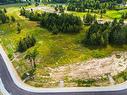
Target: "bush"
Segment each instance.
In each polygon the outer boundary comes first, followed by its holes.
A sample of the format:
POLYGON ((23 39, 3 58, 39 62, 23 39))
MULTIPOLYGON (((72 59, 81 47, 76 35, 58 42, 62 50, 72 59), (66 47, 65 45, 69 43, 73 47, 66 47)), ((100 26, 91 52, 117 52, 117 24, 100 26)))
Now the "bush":
POLYGON ((91 79, 86 80, 82 80, 78 79, 80 80, 74 80, 74 83, 75 81, 78 85, 78 87, 88 87, 92 86, 95 82, 97 80, 91 79))

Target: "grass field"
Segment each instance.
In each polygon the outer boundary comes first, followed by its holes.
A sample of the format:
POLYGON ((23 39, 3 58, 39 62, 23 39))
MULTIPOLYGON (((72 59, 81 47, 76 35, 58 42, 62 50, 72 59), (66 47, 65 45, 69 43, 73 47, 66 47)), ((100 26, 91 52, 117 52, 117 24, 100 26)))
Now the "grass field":
MULTIPOLYGON (((27 19, 19 15, 20 6, 18 5, 7 5, 5 6, 0 6, 0 8, 4 8, 3 7, 7 8, 7 15, 9 16, 13 16, 16 18, 16 22, 15 23, 9 22, 11 23, 1 24, 0 26, 0 30, 5 31, 0 33, 0 41, 1 43, 4 47, 10 59, 13 59, 14 57, 15 52, 17 43, 18 42, 20 38, 24 37, 29 34, 34 35, 37 40, 37 44, 33 47, 28 50, 30 50, 36 47, 39 52, 39 54, 37 60, 37 68, 35 72, 35 78, 28 81, 26 82, 29 84, 35 86, 41 86, 46 87, 51 86, 55 86, 58 84, 56 83, 52 84, 54 85, 47 83, 53 79, 40 77, 40 76, 45 75, 50 73, 44 70, 45 67, 55 67, 67 64, 71 64, 80 62, 93 58, 101 58, 107 56, 109 56, 113 51, 122 50, 126 50, 127 48, 127 46, 126 45, 119 47, 107 46, 109 47, 103 48, 91 49, 82 45, 81 42, 84 38, 85 37, 85 33, 89 27, 88 26, 84 26, 82 31, 79 33, 71 35, 72 34, 63 34, 53 35, 47 30, 43 28, 41 28, 37 22, 30 21, 27 19), (17 23, 20 23, 22 28, 22 30, 20 34, 17 34, 17 23), (43 84, 46 83, 48 84, 43 84)), ((27 53, 25 52, 21 54, 18 54, 17 61, 16 59, 13 63, 17 70, 20 76, 24 76, 22 75, 30 70, 31 70, 30 64, 24 59, 24 55, 27 53)), ((104 15, 106 19, 107 18, 119 18, 121 14, 121 12, 113 11, 109 11, 104 15)), ((78 16, 82 17, 85 13, 80 13, 72 12, 78 16)))
MULTIPOLYGON (((105 13, 107 14, 103 14, 103 18, 100 19, 115 19, 113 18, 121 19, 119 18, 123 15, 122 14, 127 12, 127 10, 118 10, 120 11, 114 10, 109 10, 105 13)), ((86 13, 87 15, 87 12, 76 12, 71 11, 67 12, 73 14, 82 18, 86 13)), ((102 15, 95 13, 91 13, 90 11, 90 14, 95 15, 99 20, 101 16, 102 15)))

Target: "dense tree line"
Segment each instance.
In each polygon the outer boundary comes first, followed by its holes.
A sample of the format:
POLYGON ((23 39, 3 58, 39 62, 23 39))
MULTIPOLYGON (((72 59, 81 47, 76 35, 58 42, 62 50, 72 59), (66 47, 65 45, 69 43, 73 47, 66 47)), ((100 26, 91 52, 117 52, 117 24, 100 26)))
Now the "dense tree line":
POLYGON ((26 2, 30 4, 34 2, 37 3, 41 2, 44 3, 67 3, 69 1, 67 0, 0 0, 1 5, 2 4, 13 3, 26 2))
POLYGON ((62 3, 67 3, 69 1, 67 0, 52 0, 53 2, 62 3))
POLYGON ((90 26, 90 27, 87 33, 85 38, 84 43, 91 46, 107 46, 109 44, 122 45, 127 43, 127 33, 126 26, 123 25, 123 21, 122 19, 118 21, 115 19, 110 23, 107 22, 103 24, 100 24, 96 22, 90 26))
POLYGON ((44 13, 40 14, 38 13, 34 13, 33 10, 29 11, 24 9, 23 7, 20 12, 21 14, 22 15, 30 19, 31 20, 36 21, 40 21, 40 25, 43 27, 47 28, 47 29, 55 34, 60 33, 58 32, 67 33, 75 33, 80 31, 82 27, 82 22, 80 18, 76 16, 74 16, 70 14, 66 14, 62 13, 63 14, 48 13, 44 13))
POLYGON ((23 2, 21 1, 23 0, 0 0, 1 5, 2 4, 13 3, 23 2))
POLYGON ((23 52, 27 50, 29 48, 35 45, 36 44, 36 40, 34 36, 26 36, 25 38, 21 38, 19 42, 18 41, 17 50, 19 52, 23 52))
POLYGON ((45 27, 54 33, 62 32, 65 33, 75 33, 80 31, 81 29, 82 23, 79 17, 74 16, 72 15, 66 14, 62 14, 60 15, 48 13, 45 13, 43 14, 42 15, 43 18, 41 20, 41 26, 44 26, 45 27))
POLYGON ((123 3, 127 0, 101 0, 99 1, 103 3, 104 2, 115 2, 119 4, 123 3))
POLYGON ((123 3, 124 0, 70 0, 69 4, 67 8, 68 11, 78 11, 83 12, 92 10, 93 11, 105 9, 115 9, 115 8, 119 3, 123 3))

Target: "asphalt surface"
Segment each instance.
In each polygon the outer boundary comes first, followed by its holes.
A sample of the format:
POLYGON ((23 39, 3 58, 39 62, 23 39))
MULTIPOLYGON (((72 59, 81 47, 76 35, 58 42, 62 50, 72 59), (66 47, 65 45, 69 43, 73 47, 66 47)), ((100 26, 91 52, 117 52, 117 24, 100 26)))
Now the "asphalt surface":
POLYGON ((127 89, 120 91, 116 91, 112 92, 114 91, 107 92, 109 91, 103 92, 105 91, 99 92, 65 92, 51 93, 46 92, 48 93, 41 93, 29 92, 20 88, 14 83, 8 70, 3 59, 1 55, 0 56, 0 76, 6 90, 10 93, 12 94, 10 95, 127 95, 127 89))

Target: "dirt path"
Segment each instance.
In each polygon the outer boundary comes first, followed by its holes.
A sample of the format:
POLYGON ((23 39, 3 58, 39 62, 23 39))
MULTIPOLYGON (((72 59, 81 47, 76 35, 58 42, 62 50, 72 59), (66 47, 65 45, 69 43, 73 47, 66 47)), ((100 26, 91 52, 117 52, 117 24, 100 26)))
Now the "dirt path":
POLYGON ((40 10, 44 11, 45 12, 53 13, 57 13, 54 8, 46 6, 36 6, 38 7, 31 8, 27 8, 27 10, 31 10, 31 9, 35 11, 40 10))

